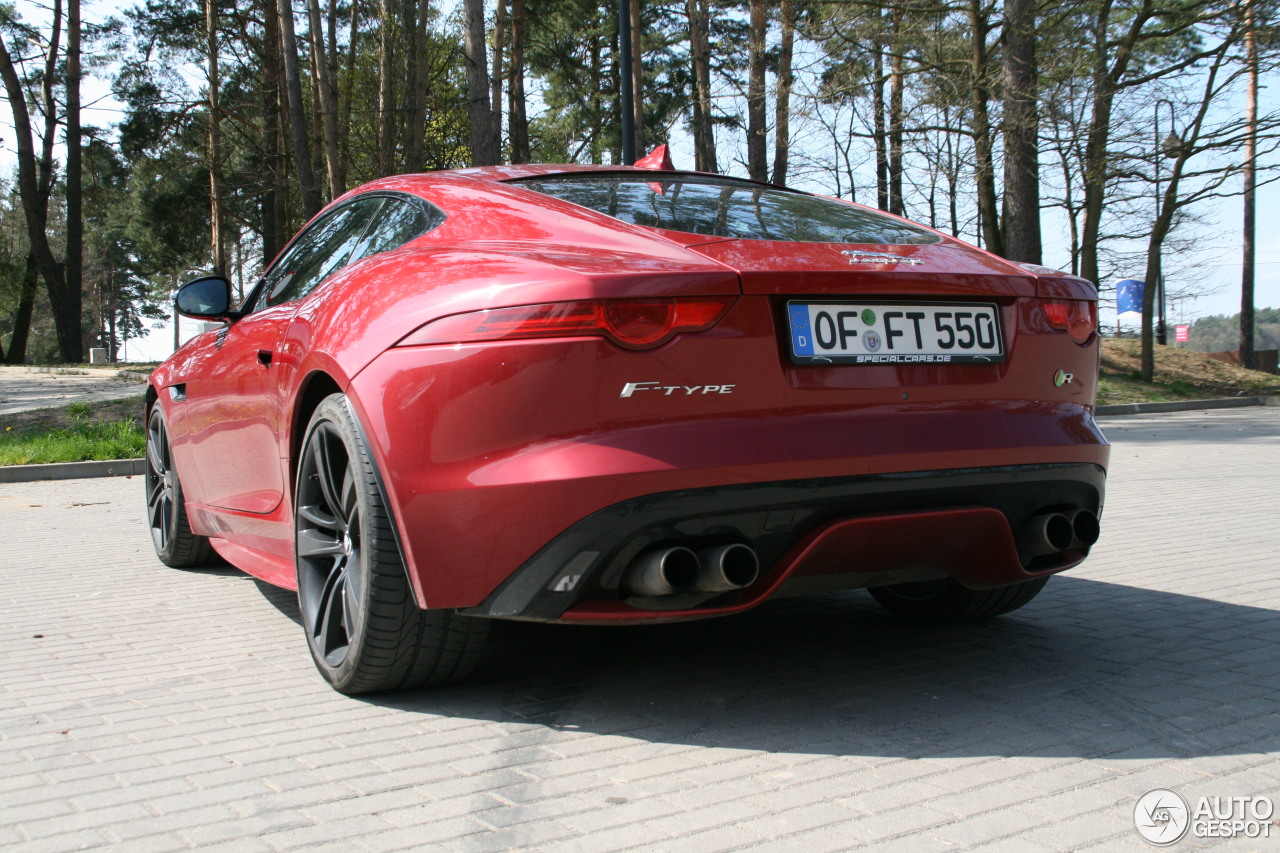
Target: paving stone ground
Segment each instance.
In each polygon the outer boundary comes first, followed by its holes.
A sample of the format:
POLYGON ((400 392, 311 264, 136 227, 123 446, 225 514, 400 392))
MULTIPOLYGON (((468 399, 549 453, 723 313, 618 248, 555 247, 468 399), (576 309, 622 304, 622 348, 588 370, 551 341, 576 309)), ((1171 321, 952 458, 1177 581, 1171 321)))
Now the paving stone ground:
POLYGON ((15 366, 0 366, 0 415, 37 408, 54 407, 77 401, 90 402, 143 395, 147 384, 137 375, 118 376, 115 369, 69 368, 43 368, 15 366))
MULTIPOLYGON (((1280 408, 1119 417, 1104 423, 1115 444, 1103 538, 1085 566, 1055 579, 1029 607, 983 625, 920 629, 892 622, 863 592, 780 602, 732 619, 664 627, 617 629, 504 624, 477 677, 467 685, 395 696, 344 698, 323 685, 308 659, 293 597, 229 569, 176 572, 156 562, 142 520, 141 481, 123 478, 0 485, 0 850, 326 850, 769 851, 880 850, 1140 850, 1131 815, 1138 795, 1163 786, 1194 797, 1280 796, 1280 576, 1276 556, 1280 461, 1280 408)), ((1179 846, 1280 852, 1280 826, 1266 839, 1194 840, 1179 846)))

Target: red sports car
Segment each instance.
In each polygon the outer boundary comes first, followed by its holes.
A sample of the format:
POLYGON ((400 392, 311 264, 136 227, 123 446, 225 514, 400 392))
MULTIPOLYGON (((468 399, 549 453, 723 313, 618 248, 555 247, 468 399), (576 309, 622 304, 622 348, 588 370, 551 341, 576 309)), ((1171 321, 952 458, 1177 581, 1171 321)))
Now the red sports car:
POLYGON ((169 566, 199 565, 218 555, 257 578, 296 590, 315 665, 336 690, 352 693, 444 682, 473 667, 491 618, 598 624, 655 623, 733 614, 775 597, 866 587, 890 612, 927 621, 973 619, 1004 613, 1027 603, 1054 573, 1080 564, 1097 538, 1109 448, 1093 417, 1098 359, 1095 289, 1082 278, 1012 263, 905 220, 844 201, 710 174, 620 167, 513 166, 391 177, 356 188, 328 207, 297 235, 238 307, 223 276, 197 278, 178 291, 177 308, 188 316, 224 324, 191 340, 150 376, 147 510, 156 551, 169 566))

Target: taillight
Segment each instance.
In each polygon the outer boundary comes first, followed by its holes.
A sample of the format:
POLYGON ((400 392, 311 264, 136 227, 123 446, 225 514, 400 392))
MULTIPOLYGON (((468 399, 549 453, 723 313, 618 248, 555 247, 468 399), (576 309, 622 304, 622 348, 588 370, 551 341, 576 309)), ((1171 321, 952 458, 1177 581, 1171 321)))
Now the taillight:
POLYGON ((678 334, 703 332, 715 326, 733 302, 734 296, 653 299, 595 300, 544 304, 485 310, 449 316, 428 323, 402 340, 400 346, 461 343, 555 337, 600 336, 623 348, 637 350, 657 348, 678 334))
POLYGON ((1040 305, 1051 327, 1056 330, 1067 331, 1074 342, 1080 344, 1087 343, 1097 328, 1097 303, 1089 300, 1053 300, 1043 299, 1040 305))

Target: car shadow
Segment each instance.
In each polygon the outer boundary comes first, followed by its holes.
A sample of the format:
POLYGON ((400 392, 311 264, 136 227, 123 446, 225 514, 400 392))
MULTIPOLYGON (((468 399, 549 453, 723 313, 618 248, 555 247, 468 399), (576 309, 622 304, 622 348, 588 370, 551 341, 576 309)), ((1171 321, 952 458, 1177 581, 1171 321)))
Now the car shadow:
POLYGON ((282 588, 253 577, 246 575, 257 587, 263 598, 296 625, 301 626, 302 622, 299 609, 296 591, 282 588))
POLYGON ((1280 705, 1280 621, 1272 610, 1077 578, 1059 577, 1034 602, 1015 614, 973 625, 921 627, 891 619, 863 592, 769 603, 737 617, 673 625, 621 628, 495 623, 483 662, 470 681, 454 687, 359 697, 363 701, 411 712, 610 734, 663 743, 838 755, 930 756, 1054 756, 1160 758, 1264 752, 1280 748, 1280 730, 1274 724, 1280 705))

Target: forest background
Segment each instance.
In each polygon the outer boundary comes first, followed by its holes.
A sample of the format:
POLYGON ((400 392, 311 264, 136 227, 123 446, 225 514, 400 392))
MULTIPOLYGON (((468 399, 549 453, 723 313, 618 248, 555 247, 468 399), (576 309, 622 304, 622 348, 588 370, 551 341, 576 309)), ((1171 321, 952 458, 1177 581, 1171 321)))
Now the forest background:
MULTIPOLYGON (((1064 269, 1095 281, 1113 324, 1116 278, 1166 279, 1171 322, 1238 309, 1249 277, 1265 305, 1280 299, 1280 208, 1275 191, 1280 116, 1256 96, 1275 75, 1277 2, 1254 0, 896 0, 624 0, 603 4, 589 0, 152 0, 136 5, 71 0, 0 4, 0 65, 12 120, 0 137, 0 360, 81 360, 90 345, 136 359, 163 357, 193 328, 171 329, 169 300, 178 283, 198 272, 221 269, 244 289, 301 224, 343 190, 384 174, 506 162, 622 163, 620 14, 629 17, 636 151, 669 143, 677 166, 738 175, 834 195, 904 215, 1010 258, 1064 269), (1243 198, 1250 181, 1262 205, 1256 247, 1247 249, 1243 198)), ((1219 347, 1241 323, 1216 316, 1213 346, 1219 347)))

